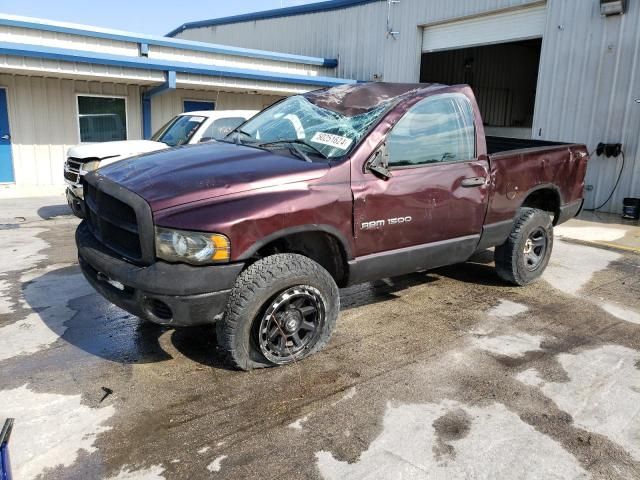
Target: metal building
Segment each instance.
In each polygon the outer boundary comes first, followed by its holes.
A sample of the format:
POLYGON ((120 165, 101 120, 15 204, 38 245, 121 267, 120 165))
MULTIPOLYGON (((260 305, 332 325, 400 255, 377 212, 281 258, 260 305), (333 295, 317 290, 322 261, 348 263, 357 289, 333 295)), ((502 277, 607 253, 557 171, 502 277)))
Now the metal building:
POLYGON ((335 77, 337 60, 135 34, 65 23, 4 15, 0 15, 0 194, 10 196, 63 192, 63 165, 68 147, 84 141, 96 141, 83 136, 83 128, 96 124, 115 139, 134 139, 147 138, 171 118, 187 109, 261 109, 284 96, 322 87, 354 82, 335 77))
POLYGON ((593 155, 587 175, 586 207, 597 207, 608 198, 620 176, 620 181, 611 200, 602 210, 620 211, 623 197, 640 195, 640 2, 636 0, 331 0, 325 2, 212 20, 191 22, 176 28, 168 36, 207 42, 218 42, 248 48, 260 47, 289 53, 339 59, 336 75, 355 79, 417 82, 470 83, 474 88, 489 131, 506 135, 585 143, 591 151, 601 142, 622 144, 624 155, 615 158, 593 155))

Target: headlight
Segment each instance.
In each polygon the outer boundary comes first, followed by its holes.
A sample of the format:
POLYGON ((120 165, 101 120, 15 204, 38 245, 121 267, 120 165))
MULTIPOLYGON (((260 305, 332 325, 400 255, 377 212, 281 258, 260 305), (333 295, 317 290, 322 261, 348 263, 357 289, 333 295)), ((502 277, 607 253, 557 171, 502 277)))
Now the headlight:
POLYGON ((172 262, 182 262, 197 265, 226 262, 230 260, 230 244, 228 238, 224 235, 212 233, 193 232, 156 227, 155 243, 156 247, 156 256, 161 259, 172 262))
POLYGON ((98 160, 93 160, 95 161, 90 161, 85 163, 81 165, 80 170, 80 175, 84 175, 87 173, 97 169, 100 165, 100 161, 98 160))

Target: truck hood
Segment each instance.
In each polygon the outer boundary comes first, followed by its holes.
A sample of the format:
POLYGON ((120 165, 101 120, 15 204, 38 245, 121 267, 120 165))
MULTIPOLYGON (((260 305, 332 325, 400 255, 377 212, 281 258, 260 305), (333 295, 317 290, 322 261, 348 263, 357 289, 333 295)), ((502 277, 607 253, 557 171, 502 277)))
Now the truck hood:
POLYGON ((96 143, 82 144, 69 148, 67 156, 80 159, 93 158, 101 159, 108 158, 122 159, 141 154, 169 148, 164 143, 147 140, 128 140, 126 141, 116 141, 96 143))
POLYGON ((327 162, 309 163, 295 157, 246 146, 226 143, 207 143, 174 148, 127 159, 99 169, 96 174, 114 181, 145 199, 150 205, 154 212, 192 202, 203 201, 217 197, 265 187, 314 179, 322 176, 330 169, 327 162))

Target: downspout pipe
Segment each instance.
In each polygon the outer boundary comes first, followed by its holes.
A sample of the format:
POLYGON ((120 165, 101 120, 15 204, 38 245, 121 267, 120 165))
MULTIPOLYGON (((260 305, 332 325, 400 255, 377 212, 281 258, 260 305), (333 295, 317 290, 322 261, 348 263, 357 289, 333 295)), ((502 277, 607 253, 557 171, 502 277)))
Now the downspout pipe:
POLYGON ((176 71, 167 71, 165 75, 165 82, 162 84, 144 92, 142 96, 142 113, 143 139, 150 139, 152 135, 151 126, 151 101, 152 97, 165 93, 171 90, 176 90, 176 71))

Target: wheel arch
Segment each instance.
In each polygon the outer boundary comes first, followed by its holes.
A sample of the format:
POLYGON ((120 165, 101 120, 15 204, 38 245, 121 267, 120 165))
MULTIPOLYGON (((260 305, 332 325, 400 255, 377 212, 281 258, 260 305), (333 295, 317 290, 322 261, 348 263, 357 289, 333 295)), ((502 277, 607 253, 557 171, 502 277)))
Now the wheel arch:
POLYGON ((292 227, 276 231, 259 240, 241 254, 238 259, 247 262, 276 253, 296 253, 307 257, 323 266, 332 276, 339 286, 344 285, 348 276, 348 261, 352 259, 351 246, 343 234, 335 227, 328 225, 315 224, 292 227))
POLYGON ((560 217, 562 203, 562 194, 556 185, 548 183, 535 186, 526 193, 523 200, 518 207, 518 211, 524 207, 528 207, 535 208, 549 212, 552 216, 554 225, 556 225, 560 217))

